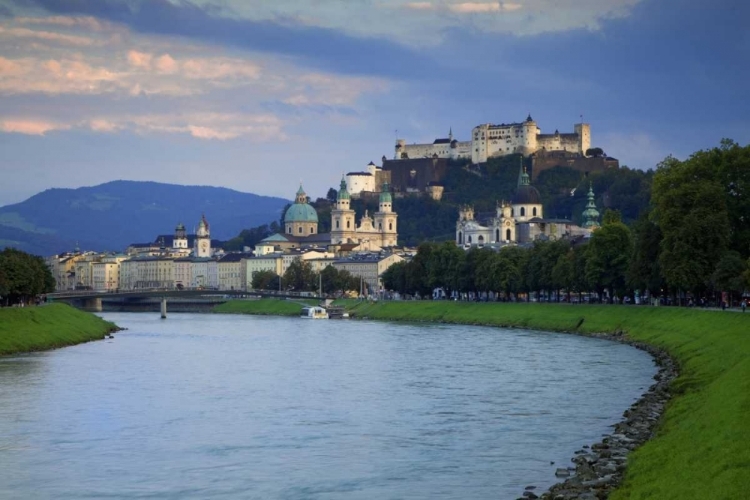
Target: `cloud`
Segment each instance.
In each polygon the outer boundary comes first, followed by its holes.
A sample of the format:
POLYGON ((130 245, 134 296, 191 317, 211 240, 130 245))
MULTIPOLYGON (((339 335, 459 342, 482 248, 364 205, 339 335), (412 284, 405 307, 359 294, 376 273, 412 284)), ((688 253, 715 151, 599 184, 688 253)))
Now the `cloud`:
POLYGON ((69 28, 81 28, 93 31, 103 31, 116 29, 116 26, 111 23, 101 21, 92 16, 44 16, 42 17, 16 17, 12 20, 16 23, 23 24, 57 26, 69 28))
POLYGON ((58 44, 64 44, 79 47, 91 46, 95 41, 85 37, 65 34, 47 31, 39 31, 26 28, 8 28, 0 26, 0 37, 7 38, 37 39, 47 42, 52 42, 58 44))
POLYGON ((464 14, 491 13, 506 11, 510 12, 513 11, 520 10, 523 6, 519 4, 512 3, 492 2, 488 3, 478 2, 462 2, 464 3, 448 4, 447 9, 455 13, 464 14))
POLYGON ((7 119, 0 122, 0 131, 7 133, 17 133, 29 135, 43 135, 47 132, 57 130, 66 130, 70 128, 70 126, 66 124, 56 123, 42 120, 22 119, 7 119))

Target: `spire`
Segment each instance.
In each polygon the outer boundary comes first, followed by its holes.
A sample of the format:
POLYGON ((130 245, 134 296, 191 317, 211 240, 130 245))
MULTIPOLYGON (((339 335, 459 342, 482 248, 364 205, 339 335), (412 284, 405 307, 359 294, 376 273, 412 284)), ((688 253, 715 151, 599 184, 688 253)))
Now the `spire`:
POLYGON ((449 139, 451 140, 453 139, 452 128, 451 126, 449 129, 449 139))
POLYGON ((588 201, 585 209, 582 214, 584 221, 583 227, 587 228, 592 229, 599 227, 598 220, 600 214, 596 208, 595 201, 595 197, 592 186, 592 184, 590 181, 590 188, 587 195, 588 201))
POLYGON ((527 117, 526 122, 533 122, 533 120, 530 114, 530 112, 527 117))
POLYGON ((300 204, 306 204, 307 202, 307 197, 305 192, 302 186, 302 184, 300 181, 300 186, 296 194, 295 201, 295 203, 300 204))
MULTIPOLYGON (((388 182, 384 182, 382 185, 379 201, 380 204, 387 203, 392 203, 392 196, 390 192, 390 187, 388 182)), ((380 210, 382 211, 382 205, 380 210)))
POLYGON ((519 186, 530 185, 530 180, 526 170, 525 164, 524 166, 523 161, 523 156, 521 156, 520 161, 520 168, 519 179, 518 184, 519 186))
POLYGON ((350 199, 350 195, 347 190, 346 182, 345 177, 343 174, 342 177, 340 184, 340 188, 337 194, 337 200, 339 201, 344 200, 348 200, 350 199))

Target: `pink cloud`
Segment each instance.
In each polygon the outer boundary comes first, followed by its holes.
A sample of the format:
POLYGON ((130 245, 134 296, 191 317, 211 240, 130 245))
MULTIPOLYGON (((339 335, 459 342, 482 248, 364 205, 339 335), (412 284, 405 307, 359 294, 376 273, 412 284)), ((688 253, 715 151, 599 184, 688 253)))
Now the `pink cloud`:
POLYGON ((70 27, 82 27, 94 31, 102 31, 112 29, 112 25, 90 16, 46 16, 44 17, 18 17, 13 20, 19 24, 36 24, 57 26, 70 27))
POLYGON ((151 61, 154 55, 134 50, 130 50, 127 54, 127 59, 129 64, 135 67, 140 68, 149 69, 151 65, 151 61))
POLYGON ((70 129, 69 125, 63 124, 40 120, 26 119, 13 119, 9 120, 0 121, 0 131, 8 133, 17 133, 31 135, 43 135, 49 131, 70 129))
POLYGON ((178 65, 176 61, 168 54, 164 54, 156 59, 154 65, 158 72, 162 73, 169 74, 175 73, 178 69, 178 65))

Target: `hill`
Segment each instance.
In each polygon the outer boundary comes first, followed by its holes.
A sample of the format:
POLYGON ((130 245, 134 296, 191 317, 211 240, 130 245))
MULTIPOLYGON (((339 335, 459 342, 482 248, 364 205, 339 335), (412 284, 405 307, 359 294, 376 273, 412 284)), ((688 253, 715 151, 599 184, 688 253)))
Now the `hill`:
POLYGON ((183 222, 190 232, 204 213, 211 226, 212 239, 229 239, 246 227, 250 227, 279 218, 280 212, 288 201, 281 198, 255 195, 225 188, 202 186, 184 186, 152 182, 114 181, 96 186, 73 189, 49 189, 17 204, 0 207, 0 247, 11 246, 33 254, 48 255, 70 250, 76 245, 86 250, 111 251, 122 250, 130 243, 153 241, 158 234, 170 234, 178 223, 183 222))

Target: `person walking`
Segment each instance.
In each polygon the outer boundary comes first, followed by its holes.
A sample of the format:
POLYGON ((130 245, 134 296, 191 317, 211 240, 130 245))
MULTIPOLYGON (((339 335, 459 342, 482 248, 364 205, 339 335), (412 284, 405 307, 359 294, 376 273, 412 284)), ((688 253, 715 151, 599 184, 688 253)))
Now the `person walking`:
POLYGON ((743 300, 741 304, 742 312, 744 313, 746 309, 747 305, 747 299, 743 300))

